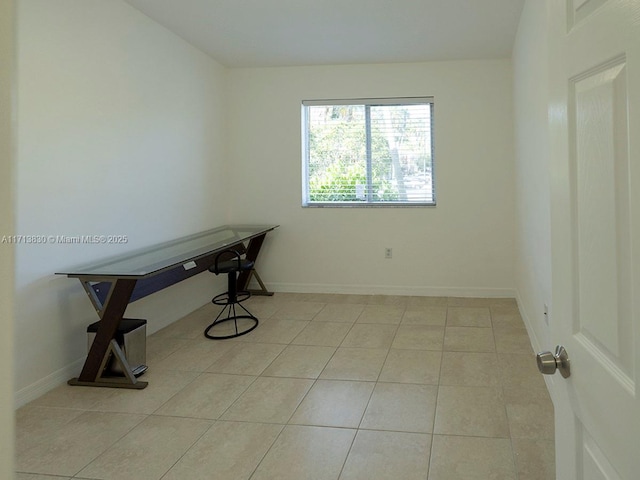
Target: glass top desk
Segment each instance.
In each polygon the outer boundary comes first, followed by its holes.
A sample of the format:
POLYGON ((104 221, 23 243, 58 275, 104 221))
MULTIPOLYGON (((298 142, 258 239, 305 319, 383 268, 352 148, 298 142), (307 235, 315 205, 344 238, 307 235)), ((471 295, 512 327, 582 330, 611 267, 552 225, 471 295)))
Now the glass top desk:
MULTIPOLYGON (((147 382, 139 381, 131 370, 115 338, 119 326, 128 304, 208 269, 213 263, 217 254, 228 249, 235 249, 252 261, 256 260, 266 234, 279 225, 227 225, 101 261, 56 273, 80 280, 100 318, 100 323, 80 376, 69 381, 69 385, 97 386, 141 389, 147 387, 147 382), (123 377, 103 377, 103 371, 112 355, 116 357, 124 373, 123 377)), ((266 288, 255 270, 240 272, 238 279, 238 290, 246 290, 251 278, 255 277, 261 288, 252 294, 272 295, 266 288)))

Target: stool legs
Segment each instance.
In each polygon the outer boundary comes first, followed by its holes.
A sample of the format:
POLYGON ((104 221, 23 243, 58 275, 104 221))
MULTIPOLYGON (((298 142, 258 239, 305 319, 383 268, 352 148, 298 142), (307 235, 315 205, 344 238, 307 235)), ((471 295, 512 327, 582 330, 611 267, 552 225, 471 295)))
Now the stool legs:
POLYGON ((256 328, 260 321, 240 303, 250 297, 250 293, 245 291, 239 292, 237 290, 236 271, 228 272, 228 291, 213 298, 211 302, 224 307, 213 322, 205 329, 204 336, 210 339, 226 339, 238 337, 247 334, 256 328), (234 324, 234 331, 229 334, 217 334, 211 331, 218 325, 232 321, 234 324), (242 323, 248 323, 248 327, 244 326, 239 327, 238 320, 242 323), (245 312, 240 311, 240 316, 236 310, 236 304, 245 312))

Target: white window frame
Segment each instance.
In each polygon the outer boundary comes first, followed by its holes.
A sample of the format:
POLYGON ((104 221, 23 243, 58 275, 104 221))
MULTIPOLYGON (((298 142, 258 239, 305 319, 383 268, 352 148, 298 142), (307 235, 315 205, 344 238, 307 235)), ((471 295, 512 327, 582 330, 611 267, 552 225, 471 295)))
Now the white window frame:
MULTIPOLYGON (((302 207, 363 207, 367 208, 374 207, 436 207, 435 159, 434 144, 434 97, 396 97, 394 98, 374 98, 307 100, 303 100, 301 108, 302 148, 302 207), (373 106, 394 105, 415 105, 417 104, 429 104, 431 111, 430 120, 431 174, 431 195, 432 201, 380 201, 374 200, 368 191, 366 201, 338 201, 322 202, 309 200, 309 140, 308 135, 309 127, 307 111, 307 107, 314 106, 329 106, 348 105, 369 107, 373 106)), ((370 156, 367 160, 367 171, 368 183, 371 183, 371 160, 370 156)), ((370 146, 370 139, 367 135, 366 142, 370 146)))

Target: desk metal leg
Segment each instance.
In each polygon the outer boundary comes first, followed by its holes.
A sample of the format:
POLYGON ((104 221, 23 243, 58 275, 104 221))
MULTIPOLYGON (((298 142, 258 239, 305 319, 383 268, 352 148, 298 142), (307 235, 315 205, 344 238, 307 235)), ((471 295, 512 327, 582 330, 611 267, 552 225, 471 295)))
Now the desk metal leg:
POLYGON ((124 388, 141 389, 146 387, 148 382, 138 381, 133 374, 128 375, 131 371, 124 355, 114 339, 121 319, 122 319, 136 283, 136 279, 116 279, 113 284, 111 292, 101 311, 101 320, 93 342, 82 370, 80 376, 69 381, 70 385, 94 386, 124 388), (113 353, 125 371, 125 377, 111 378, 103 377, 102 372, 108 358, 113 353))

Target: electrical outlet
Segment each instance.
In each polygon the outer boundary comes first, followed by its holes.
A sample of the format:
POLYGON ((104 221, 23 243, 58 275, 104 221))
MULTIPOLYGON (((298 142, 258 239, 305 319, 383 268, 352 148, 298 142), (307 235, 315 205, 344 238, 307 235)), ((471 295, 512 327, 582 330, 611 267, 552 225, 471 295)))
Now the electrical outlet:
POLYGON ((392 257, 392 248, 387 248, 389 247, 385 248, 385 258, 387 259, 391 259, 392 257))

